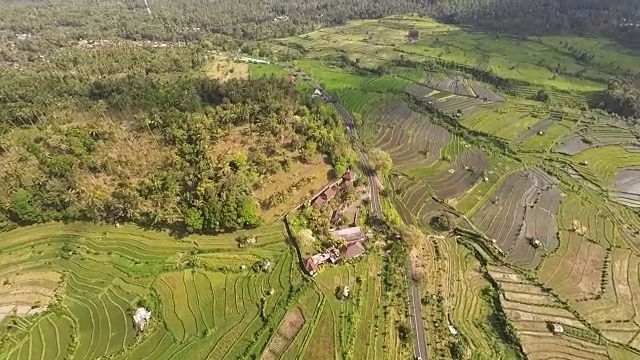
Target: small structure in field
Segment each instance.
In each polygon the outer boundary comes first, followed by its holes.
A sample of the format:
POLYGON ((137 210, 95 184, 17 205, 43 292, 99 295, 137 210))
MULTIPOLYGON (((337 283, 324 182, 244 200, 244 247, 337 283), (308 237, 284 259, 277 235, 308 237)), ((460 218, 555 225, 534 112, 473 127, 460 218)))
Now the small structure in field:
POLYGON ((531 243, 534 248, 539 248, 543 246, 541 245, 543 245, 541 241, 537 239, 533 239, 532 238, 531 243))
POLYGON ((562 325, 561 324, 553 323, 549 326, 551 327, 551 331, 556 335, 562 334, 564 333, 564 329, 562 325))
POLYGON ((343 288, 342 293, 343 298, 347 298, 349 296, 350 292, 350 291, 349 287, 345 285, 343 288))
POLYGON ((453 335, 458 335, 458 332, 453 325, 449 325, 448 328, 449 332, 453 335))
POLYGON ((147 325, 151 318, 151 312, 147 311, 145 308, 141 307, 136 310, 136 311, 133 316, 134 323, 138 331, 143 331, 144 329, 147 325))
POLYGON ((263 64, 270 64, 270 62, 265 60, 256 59, 247 57, 240 57, 235 59, 237 61, 248 63, 263 64))

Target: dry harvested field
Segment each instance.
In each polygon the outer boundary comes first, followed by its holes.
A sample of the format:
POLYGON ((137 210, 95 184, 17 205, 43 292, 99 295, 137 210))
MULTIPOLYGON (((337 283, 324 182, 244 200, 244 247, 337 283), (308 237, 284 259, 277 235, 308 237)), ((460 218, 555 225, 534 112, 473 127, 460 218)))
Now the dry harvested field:
POLYGON ((596 123, 585 120, 575 131, 564 138, 556 145, 555 152, 570 155, 574 155, 584 150, 598 146, 621 144, 626 145, 636 145, 640 143, 637 136, 638 129, 632 128, 623 123, 610 120, 605 123, 596 123))
POLYGON ((529 359, 585 359, 602 360, 609 359, 607 348, 603 344, 598 335, 590 330, 569 311, 564 309, 559 302, 536 285, 528 281, 512 270, 504 267, 494 266, 488 266, 489 273, 500 285, 502 292, 501 303, 505 314, 515 329, 521 342, 522 348, 529 359), (566 332, 562 335, 553 335, 549 328, 548 323, 562 324, 566 332))
POLYGON ((429 87, 454 94, 465 96, 475 96, 465 77, 461 75, 438 75, 434 76, 429 76, 422 80, 422 83, 429 87))
POLYGON ((546 258, 539 274, 541 280, 553 288, 563 299, 572 300, 580 300, 591 299, 601 294, 601 284, 607 250, 600 245, 588 240, 583 236, 576 232, 560 230, 560 246, 557 251, 546 258))
POLYGON ((378 136, 373 145, 389 153, 393 160, 395 167, 400 170, 428 166, 432 164, 440 158, 440 151, 444 144, 451 140, 451 135, 443 128, 432 123, 426 116, 412 111, 405 102, 395 102, 384 111, 384 115, 378 122, 378 136))
POLYGON ((508 176, 495 192, 491 196, 490 200, 481 206, 471 217, 473 222, 502 249, 510 261, 520 266, 532 268, 537 266, 544 251, 553 251, 558 245, 556 234, 557 230, 556 214, 563 196, 562 192, 555 186, 555 180, 539 169, 521 171, 508 176), (537 249, 532 244, 534 239, 542 242, 543 248, 537 249))
POLYGON ((634 208, 640 208, 640 169, 636 168, 625 168, 627 169, 622 169, 617 172, 615 177, 613 186, 610 188, 609 193, 610 197, 615 201, 621 204, 634 208))
POLYGON ((465 151, 457 157, 453 163, 443 162, 433 169, 428 169, 421 172, 420 178, 428 183, 434 194, 441 199, 451 199, 459 197, 463 195, 475 184, 479 181, 483 181, 486 174, 491 169, 491 165, 485 156, 483 152, 477 149, 473 149, 465 151))
POLYGON ((286 314, 282 322, 271 339, 260 359, 263 360, 274 360, 280 358, 300 331, 305 323, 304 314, 300 308, 295 308, 286 314))
POLYGON ((497 105, 499 102, 480 99, 473 97, 458 95, 432 89, 432 88, 417 84, 412 84, 407 87, 406 92, 417 98, 419 100, 426 103, 447 114, 453 115, 461 110, 464 115, 470 114, 483 109, 490 108, 497 105))
POLYGON ((639 324, 640 316, 639 308, 640 290, 640 279, 638 275, 640 268, 640 257, 627 249, 614 248, 610 254, 610 258, 602 285, 602 295, 591 300, 574 303, 575 308, 608 339, 624 344, 640 350, 640 328, 639 324))
POLYGON ((414 180, 404 177, 395 177, 393 180, 393 187, 396 194, 395 203, 397 209, 403 221, 407 224, 414 224, 416 220, 420 226, 427 226, 431 217, 445 209, 443 205, 437 202, 432 198, 432 194, 428 186, 423 182, 414 180))

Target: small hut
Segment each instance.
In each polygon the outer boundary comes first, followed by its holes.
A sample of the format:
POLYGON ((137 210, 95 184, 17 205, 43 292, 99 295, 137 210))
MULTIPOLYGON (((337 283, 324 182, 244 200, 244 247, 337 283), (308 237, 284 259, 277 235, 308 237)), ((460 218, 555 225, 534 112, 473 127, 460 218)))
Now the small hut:
POLYGON ((557 335, 562 334, 564 333, 564 329, 562 325, 556 323, 552 323, 554 324, 551 324, 551 329, 553 333, 557 335))
POLYGON ((146 309, 142 307, 141 307, 136 310, 136 311, 133 316, 134 323, 138 331, 143 331, 146 326, 150 320, 151 318, 151 312, 150 312, 146 309))

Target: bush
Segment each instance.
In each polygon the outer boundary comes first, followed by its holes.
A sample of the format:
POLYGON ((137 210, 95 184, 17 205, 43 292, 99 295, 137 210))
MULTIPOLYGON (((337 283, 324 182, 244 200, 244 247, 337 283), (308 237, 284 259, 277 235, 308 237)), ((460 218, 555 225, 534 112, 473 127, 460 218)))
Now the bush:
POLYGON ((431 227, 435 230, 444 232, 445 231, 450 231, 452 228, 452 224, 451 220, 449 216, 445 214, 443 214, 436 216, 432 217, 429 223, 431 227))

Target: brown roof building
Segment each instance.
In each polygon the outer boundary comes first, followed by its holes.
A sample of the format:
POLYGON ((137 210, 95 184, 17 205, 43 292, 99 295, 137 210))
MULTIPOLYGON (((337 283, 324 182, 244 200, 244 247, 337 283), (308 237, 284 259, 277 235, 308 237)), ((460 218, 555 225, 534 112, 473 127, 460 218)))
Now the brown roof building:
POLYGON ((308 258, 304 263, 305 270, 306 270, 308 274, 312 276, 316 274, 319 269, 318 265, 314 260, 313 258, 308 258))
POLYGON ((335 187, 331 187, 327 189, 316 198, 313 202, 314 206, 319 207, 320 207, 326 202, 330 201, 337 193, 338 189, 335 187))
POLYGON ((352 259, 360 256, 365 253, 365 249, 361 242, 357 241, 356 242, 352 242, 347 245, 346 247, 342 248, 342 252, 346 259, 352 259))

